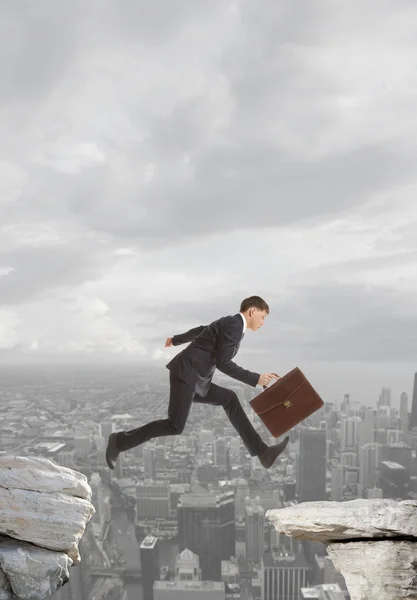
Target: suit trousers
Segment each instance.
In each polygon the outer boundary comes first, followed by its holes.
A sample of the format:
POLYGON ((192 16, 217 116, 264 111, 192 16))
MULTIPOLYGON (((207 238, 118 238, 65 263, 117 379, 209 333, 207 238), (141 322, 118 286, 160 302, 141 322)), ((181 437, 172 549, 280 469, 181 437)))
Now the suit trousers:
POLYGON ((251 456, 257 456, 265 450, 267 446, 255 429, 244 411, 236 394, 233 390, 211 383, 207 394, 203 397, 199 396, 193 389, 170 371, 170 393, 168 411, 168 418, 153 421, 132 430, 117 432, 116 441, 117 448, 121 451, 125 451, 158 437, 182 434, 193 402, 222 406, 232 425, 239 435, 251 456))

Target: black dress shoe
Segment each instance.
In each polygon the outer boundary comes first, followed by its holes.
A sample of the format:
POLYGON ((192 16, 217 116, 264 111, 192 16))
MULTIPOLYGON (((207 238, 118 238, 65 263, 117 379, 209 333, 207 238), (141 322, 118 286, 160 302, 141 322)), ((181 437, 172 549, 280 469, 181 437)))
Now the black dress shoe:
POLYGON ((283 451, 286 447, 289 440, 289 436, 286 436, 283 441, 278 444, 269 447, 264 450, 258 457, 261 463, 264 468, 268 469, 272 466, 276 459, 283 451))
POLYGON ((117 447, 116 443, 117 437, 117 433, 115 432, 109 435, 107 448, 106 451, 106 461, 110 469, 115 469, 115 463, 120 453, 117 447))

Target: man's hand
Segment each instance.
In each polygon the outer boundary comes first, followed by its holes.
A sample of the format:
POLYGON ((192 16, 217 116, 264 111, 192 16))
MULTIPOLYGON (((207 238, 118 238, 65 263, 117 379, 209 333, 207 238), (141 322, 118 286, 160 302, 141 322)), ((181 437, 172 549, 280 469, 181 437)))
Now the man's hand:
POLYGON ((258 385, 262 386, 270 384, 268 383, 273 379, 277 379, 277 381, 280 377, 280 376, 274 373, 265 373, 260 375, 260 377, 258 381, 258 385))
POLYGON ((166 340, 164 348, 165 347, 170 347, 174 344, 172 344, 173 337, 168 337, 166 340))

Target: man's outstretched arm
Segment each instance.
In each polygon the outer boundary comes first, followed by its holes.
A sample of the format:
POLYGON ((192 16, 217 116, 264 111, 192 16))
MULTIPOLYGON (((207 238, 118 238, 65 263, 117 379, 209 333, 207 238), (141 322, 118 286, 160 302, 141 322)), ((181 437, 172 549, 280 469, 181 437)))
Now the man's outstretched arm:
POLYGON ((201 325, 186 332, 182 334, 174 335, 172 338, 172 345, 175 346, 183 344, 192 341, 204 330, 206 326, 201 325))

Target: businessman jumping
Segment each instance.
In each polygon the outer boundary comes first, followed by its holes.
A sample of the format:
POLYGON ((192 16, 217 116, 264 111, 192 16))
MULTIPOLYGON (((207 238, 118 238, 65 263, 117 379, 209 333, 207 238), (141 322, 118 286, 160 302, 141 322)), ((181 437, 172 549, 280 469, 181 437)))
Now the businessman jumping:
POLYGON ((170 393, 168 411, 168 418, 153 421, 132 430, 115 432, 110 434, 106 451, 106 460, 110 469, 114 469, 116 460, 120 453, 142 444, 153 438, 164 436, 181 434, 184 429, 192 403, 196 402, 222 406, 232 425, 240 436, 250 455, 258 457, 263 467, 269 469, 288 444, 289 436, 276 445, 268 446, 256 431, 245 413, 235 392, 211 382, 216 369, 235 379, 253 387, 267 385, 273 378, 278 379, 274 373, 265 373, 261 374, 244 369, 232 361, 238 351, 246 329, 256 331, 263 326, 265 318, 269 313, 269 308, 266 302, 258 296, 252 296, 242 301, 238 314, 218 318, 207 326, 202 325, 182 334, 167 338, 165 348, 191 342, 188 346, 174 357, 166 366, 170 371, 170 393))

